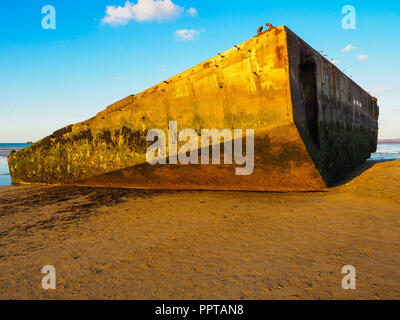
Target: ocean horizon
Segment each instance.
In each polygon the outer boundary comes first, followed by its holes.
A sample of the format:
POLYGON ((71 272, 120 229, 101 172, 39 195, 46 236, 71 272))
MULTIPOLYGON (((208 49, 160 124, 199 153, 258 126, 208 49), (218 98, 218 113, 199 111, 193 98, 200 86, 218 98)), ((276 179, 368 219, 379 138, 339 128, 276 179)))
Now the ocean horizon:
MULTIPOLYGON (((370 159, 366 161, 387 161, 391 160, 400 159, 400 140, 396 139, 386 139, 378 141, 378 147, 376 153, 372 154, 370 159)), ((10 154, 12 150, 18 151, 30 145, 26 143, 0 143, 0 186, 4 186, 11 185, 11 179, 7 159, 8 154, 10 154)))

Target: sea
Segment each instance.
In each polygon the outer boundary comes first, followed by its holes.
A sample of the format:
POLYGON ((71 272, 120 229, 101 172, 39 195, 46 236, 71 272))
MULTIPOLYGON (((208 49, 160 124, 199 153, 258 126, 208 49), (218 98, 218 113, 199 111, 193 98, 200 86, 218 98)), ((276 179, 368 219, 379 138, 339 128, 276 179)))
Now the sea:
MULTIPOLYGON (((9 185, 11 184, 11 180, 8 165, 7 159, 7 155, 13 150, 17 151, 22 149, 28 146, 30 144, 22 143, 0 143, 0 186, 9 185)), ((396 140, 379 142, 377 152, 372 155, 369 161, 380 160, 389 160, 400 159, 400 141, 396 140)))
POLYGON ((11 184, 11 180, 7 159, 8 154, 10 154, 12 150, 16 150, 17 151, 22 149, 28 146, 30 144, 22 143, 0 143, 0 186, 9 185, 11 184))

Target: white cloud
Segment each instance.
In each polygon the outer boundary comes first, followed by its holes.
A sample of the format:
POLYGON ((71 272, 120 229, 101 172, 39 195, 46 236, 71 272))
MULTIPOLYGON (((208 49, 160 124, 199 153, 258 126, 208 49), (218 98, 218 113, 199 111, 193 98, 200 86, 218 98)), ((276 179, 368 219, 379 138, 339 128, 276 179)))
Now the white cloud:
POLYGON ((346 52, 358 49, 358 47, 356 46, 351 45, 353 44, 349 44, 344 48, 343 47, 342 52, 346 52))
POLYGON ((389 88, 379 87, 378 88, 374 88, 367 91, 371 94, 377 94, 385 92, 390 90, 389 88))
POLYGON ((191 16, 197 16, 198 12, 197 9, 196 9, 192 7, 186 10, 186 12, 191 16))
POLYGON ((135 20, 140 22, 153 21, 171 20, 178 17, 184 9, 180 6, 176 5, 170 0, 138 0, 138 3, 127 1, 124 6, 106 6, 106 16, 102 20, 103 23, 115 25, 125 25, 131 20, 135 20))
POLYGON ((195 40, 199 35, 200 33, 201 32, 193 29, 187 30, 189 29, 186 29, 176 30, 175 34, 178 40, 187 41, 195 40))
POLYGON ((342 62, 340 60, 332 59, 330 62, 333 64, 339 64, 342 62))
POLYGON ((106 15, 102 20, 103 23, 110 24, 118 25, 123 24, 127 24, 133 17, 132 7, 133 7, 130 2, 126 2, 126 3, 124 7, 119 6, 117 7, 111 6, 107 6, 106 9, 106 15))
POLYGON ((357 56, 357 59, 363 61, 364 61, 368 59, 368 55, 361 54, 357 56))

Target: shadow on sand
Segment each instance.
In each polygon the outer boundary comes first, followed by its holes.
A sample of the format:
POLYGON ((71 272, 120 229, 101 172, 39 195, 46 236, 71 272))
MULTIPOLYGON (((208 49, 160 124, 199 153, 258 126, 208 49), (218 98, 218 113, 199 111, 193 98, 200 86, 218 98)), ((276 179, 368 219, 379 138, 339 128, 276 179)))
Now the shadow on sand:
POLYGON ((338 187, 344 185, 348 183, 362 174, 373 167, 374 166, 379 163, 390 162, 397 160, 395 159, 390 159, 386 160, 368 160, 366 161, 349 174, 346 178, 335 184, 330 188, 338 187))

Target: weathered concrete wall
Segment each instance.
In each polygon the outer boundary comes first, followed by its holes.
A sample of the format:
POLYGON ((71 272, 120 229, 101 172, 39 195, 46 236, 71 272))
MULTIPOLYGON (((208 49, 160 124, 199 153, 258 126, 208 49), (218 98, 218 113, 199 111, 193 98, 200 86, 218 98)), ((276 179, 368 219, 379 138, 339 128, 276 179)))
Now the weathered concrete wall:
MULTIPOLYGON (((326 167, 329 155, 335 152, 330 150, 329 140, 343 133, 327 110, 325 125, 334 127, 336 133, 327 133, 322 130, 320 134, 331 138, 321 139, 321 153, 310 143, 304 119, 304 105, 296 71, 297 57, 295 36, 284 27, 277 27, 223 53, 137 95, 128 97, 110 106, 95 117, 84 122, 69 126, 56 132, 35 144, 11 155, 8 159, 13 183, 38 183, 100 185, 143 188, 214 189, 235 190, 272 190, 277 191, 300 190, 318 190, 326 186, 335 167, 326 167), (145 141, 148 130, 158 128, 168 132, 168 121, 177 121, 179 130, 193 127, 199 134, 201 129, 255 129, 255 168, 253 174, 248 176, 235 176, 236 165, 164 165, 150 166, 146 161, 146 150, 151 143, 145 141)), ((357 147, 358 143, 371 144, 372 139, 361 133, 357 139, 336 141, 334 148, 340 147, 340 143, 353 142, 354 153, 347 153, 352 166, 367 155, 363 147, 361 156, 357 147), (353 161, 354 156, 359 160, 353 161)), ((330 101, 322 96, 323 88, 318 87, 319 99, 330 101)), ((331 159, 335 161, 345 161, 345 157, 331 159)), ((318 76, 328 74, 318 70, 318 76)), ((321 121, 325 120, 321 111, 321 121)))
POLYGON ((286 27, 288 38, 292 102, 295 122, 311 156, 318 168, 325 181, 330 185, 343 178, 356 167, 370 157, 371 153, 376 151, 378 131, 377 123, 379 112, 376 98, 371 96, 320 54, 286 27), (305 69, 314 69, 315 83, 315 89, 309 88, 313 86, 312 80, 305 82, 301 79, 305 69), (314 103, 307 103, 307 93, 310 97, 310 89, 315 94, 314 103))

